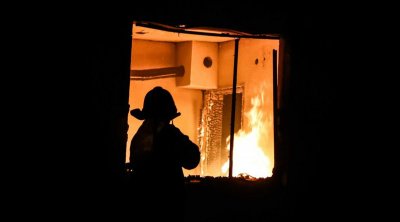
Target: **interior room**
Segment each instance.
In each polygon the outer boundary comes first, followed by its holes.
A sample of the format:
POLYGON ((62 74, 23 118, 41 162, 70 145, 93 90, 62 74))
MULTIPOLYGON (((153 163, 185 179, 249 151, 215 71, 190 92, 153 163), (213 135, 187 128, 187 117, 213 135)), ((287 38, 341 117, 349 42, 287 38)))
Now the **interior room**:
MULTIPOLYGON (((274 85, 274 68, 278 67, 277 55, 279 50, 279 37, 268 35, 253 35, 233 30, 226 30, 209 27, 189 28, 183 27, 172 27, 156 23, 142 22, 134 22, 132 29, 131 71, 130 76, 129 101, 130 109, 142 108, 145 94, 155 86, 160 86, 168 90, 174 98, 178 111, 183 114, 172 122, 194 142, 199 146, 201 153, 201 162, 194 170, 184 170, 185 176, 193 175, 203 177, 231 177, 266 178, 272 176, 274 164, 274 110, 276 106, 274 99, 277 89, 274 85)), ((129 114, 128 121, 128 136, 125 162, 129 162, 129 142, 142 122, 129 114)))

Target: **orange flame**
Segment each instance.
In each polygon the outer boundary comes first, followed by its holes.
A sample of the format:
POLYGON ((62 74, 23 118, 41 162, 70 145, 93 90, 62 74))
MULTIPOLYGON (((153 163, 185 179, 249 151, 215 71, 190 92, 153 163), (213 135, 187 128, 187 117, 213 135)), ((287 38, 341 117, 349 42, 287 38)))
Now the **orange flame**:
MULTIPOLYGON (((248 120, 250 132, 245 132, 244 130, 240 130, 234 135, 233 163, 232 176, 236 177, 242 174, 246 174, 258 178, 272 176, 272 168, 270 158, 264 153, 265 147, 261 147, 260 142, 262 139, 266 139, 269 124, 268 119, 261 110, 261 108, 264 103, 264 97, 262 93, 251 99, 252 108, 249 112, 245 113, 245 116, 248 120)), ((223 164, 221 170, 225 175, 229 168, 229 160, 223 164)), ((230 135, 227 138, 227 149, 230 150, 230 135)))

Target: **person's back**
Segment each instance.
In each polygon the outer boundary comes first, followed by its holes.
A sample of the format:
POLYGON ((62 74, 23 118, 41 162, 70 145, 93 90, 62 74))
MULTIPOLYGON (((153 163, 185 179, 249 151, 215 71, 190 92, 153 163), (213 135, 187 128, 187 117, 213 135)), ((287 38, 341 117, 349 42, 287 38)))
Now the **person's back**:
POLYGON ((160 87, 156 87, 146 95, 143 110, 135 109, 131 111, 132 116, 144 121, 132 139, 130 149, 131 153, 130 160, 134 176, 135 188, 135 199, 141 207, 137 210, 149 216, 162 212, 164 219, 168 214, 176 221, 184 214, 185 194, 184 174, 181 168, 191 169, 195 168, 198 164, 200 160, 200 154, 198 146, 194 143, 176 127, 169 122, 181 114, 177 112, 173 99, 169 92, 160 87))

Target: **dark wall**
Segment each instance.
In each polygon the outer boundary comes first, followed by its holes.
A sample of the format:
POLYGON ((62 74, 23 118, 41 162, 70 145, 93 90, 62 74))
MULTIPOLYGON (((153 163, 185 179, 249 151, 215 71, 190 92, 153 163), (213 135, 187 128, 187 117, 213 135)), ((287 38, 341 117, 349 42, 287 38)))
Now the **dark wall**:
POLYGON ((5 166, 10 177, 3 177, 9 191, 9 206, 17 206, 14 210, 30 212, 32 216, 51 217, 48 213, 43 213, 43 209, 61 217, 74 217, 81 214, 97 216, 98 211, 111 214, 112 209, 123 206, 121 198, 123 194, 121 174, 124 170, 128 107, 131 32, 132 24, 126 17, 83 14, 69 14, 57 13, 52 15, 47 14, 32 16, 20 21, 28 21, 15 24, 15 31, 9 33, 18 41, 14 43, 9 42, 18 57, 18 61, 10 72, 10 76, 15 76, 18 84, 14 87, 15 93, 8 93, 19 106, 13 106, 13 118, 9 115, 13 128, 9 127, 7 132, 15 132, 15 137, 11 137, 10 150, 15 154, 6 156, 16 158, 5 166))
POLYGON ((340 177, 339 163, 335 162, 335 158, 340 159, 340 147, 337 143, 340 130, 340 119, 336 117, 338 108, 336 102, 337 78, 340 78, 338 66, 340 57, 338 49, 334 47, 335 41, 331 18, 327 15, 292 13, 288 17, 284 34, 288 48, 289 70, 287 84, 283 97, 283 108, 281 116, 282 142, 286 152, 288 176, 288 203, 292 216, 297 218, 326 219, 340 212, 333 213, 332 196, 337 190, 335 183, 340 177))

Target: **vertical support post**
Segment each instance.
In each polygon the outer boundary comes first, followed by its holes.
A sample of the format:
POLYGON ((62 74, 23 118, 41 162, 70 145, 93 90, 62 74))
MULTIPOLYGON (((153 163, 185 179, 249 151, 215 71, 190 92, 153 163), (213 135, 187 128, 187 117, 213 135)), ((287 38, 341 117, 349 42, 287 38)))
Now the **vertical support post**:
MULTIPOLYGON (((277 146, 279 138, 278 132, 279 134, 278 128, 280 123, 278 109, 278 63, 277 50, 273 48, 273 61, 272 59, 273 65, 272 63, 273 71, 273 113, 274 119, 273 117, 274 124, 273 122, 274 138, 274 158, 276 161, 277 147, 277 146)), ((273 167, 276 168, 276 166, 273 167)))
POLYGON ((229 162, 229 178, 232 178, 233 168, 233 155, 234 141, 235 115, 236 99, 236 95, 237 75, 238 55, 239 49, 239 38, 236 38, 235 41, 234 65, 233 75, 232 94, 232 108, 231 110, 230 139, 229 162))

